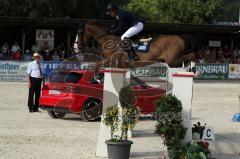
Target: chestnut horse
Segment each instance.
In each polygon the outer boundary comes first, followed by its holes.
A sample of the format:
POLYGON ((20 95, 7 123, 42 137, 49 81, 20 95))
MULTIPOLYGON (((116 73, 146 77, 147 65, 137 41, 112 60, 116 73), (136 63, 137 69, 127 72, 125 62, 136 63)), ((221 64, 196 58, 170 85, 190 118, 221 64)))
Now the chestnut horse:
MULTIPOLYGON (((167 63, 171 67, 176 67, 181 66, 183 62, 188 62, 195 61, 196 57, 195 54, 198 50, 197 43, 195 39, 189 35, 179 35, 159 36, 152 40, 149 49, 148 53, 136 52, 136 53, 140 60, 132 62, 129 62, 126 53, 118 46, 121 45, 121 41, 120 37, 113 35, 108 33, 108 29, 101 22, 94 20, 96 21, 88 21, 85 26, 84 32, 82 38, 83 45, 87 46, 92 38, 100 44, 103 50, 104 62, 105 65, 113 65, 110 63, 116 63, 116 61, 122 65, 126 66, 126 63, 131 66, 138 65, 139 67, 139 63, 144 62, 146 65, 146 62, 155 62, 159 61, 167 63)), ((122 67, 124 66, 119 66, 122 67)))

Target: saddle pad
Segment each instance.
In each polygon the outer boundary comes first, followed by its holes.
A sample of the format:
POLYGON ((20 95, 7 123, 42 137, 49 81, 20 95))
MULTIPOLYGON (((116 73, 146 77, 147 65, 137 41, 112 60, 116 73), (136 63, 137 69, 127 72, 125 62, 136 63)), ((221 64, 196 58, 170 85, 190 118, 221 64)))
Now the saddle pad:
POLYGON ((138 44, 137 51, 140 52, 148 52, 149 51, 150 43, 151 42, 139 42, 138 44))

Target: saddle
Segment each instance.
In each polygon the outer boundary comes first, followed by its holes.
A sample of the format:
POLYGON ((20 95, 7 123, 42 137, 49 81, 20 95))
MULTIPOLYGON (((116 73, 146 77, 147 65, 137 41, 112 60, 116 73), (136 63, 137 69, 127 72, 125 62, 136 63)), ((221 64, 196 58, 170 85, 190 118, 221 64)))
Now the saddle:
POLYGON ((140 52, 148 52, 149 50, 149 48, 153 38, 151 37, 147 38, 141 39, 140 38, 137 44, 137 48, 135 45, 135 51, 140 52))
POLYGON ((144 39, 134 40, 126 38, 125 38, 121 44, 121 46, 122 50, 126 51, 128 54, 128 56, 130 60, 134 60, 134 61, 139 59, 139 58, 136 53, 137 52, 141 52, 145 53, 149 51, 150 44, 152 40, 151 36, 150 38, 144 39))

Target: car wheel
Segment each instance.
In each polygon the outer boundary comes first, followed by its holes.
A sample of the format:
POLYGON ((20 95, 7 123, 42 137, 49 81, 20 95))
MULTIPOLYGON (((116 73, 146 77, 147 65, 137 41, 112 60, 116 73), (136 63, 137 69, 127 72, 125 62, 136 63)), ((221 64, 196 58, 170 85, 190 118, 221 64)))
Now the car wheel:
POLYGON ((58 112, 52 111, 47 111, 49 116, 52 118, 62 118, 67 114, 65 113, 64 113, 60 112, 62 113, 58 112))
POLYGON ((98 119, 100 117, 102 110, 101 101, 96 99, 90 99, 88 100, 87 100, 83 106, 83 107, 82 111, 80 115, 81 115, 81 119, 84 121, 90 121, 98 119))

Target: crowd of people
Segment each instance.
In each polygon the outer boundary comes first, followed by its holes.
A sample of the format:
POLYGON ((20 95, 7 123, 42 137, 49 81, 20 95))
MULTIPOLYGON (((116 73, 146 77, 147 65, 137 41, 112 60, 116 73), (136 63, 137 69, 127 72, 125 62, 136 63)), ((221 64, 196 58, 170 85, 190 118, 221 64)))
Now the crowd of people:
MULTIPOLYGON (((44 61, 64 61, 66 58, 66 54, 63 43, 60 44, 56 47, 52 49, 49 47, 47 42, 45 42, 43 46, 39 47, 37 42, 30 48, 32 49, 26 49, 23 53, 17 41, 15 41, 11 47, 9 46, 7 42, 3 43, 0 49, 0 60, 4 60, 23 61, 31 61, 33 53, 40 53, 44 61)), ((235 47, 232 51, 229 47, 229 46, 225 45, 224 47, 216 48, 211 48, 208 46, 202 47, 197 53, 197 62, 200 63, 227 63, 240 64, 240 47, 235 47)))
POLYGON ((211 48, 207 46, 206 47, 202 47, 200 51, 197 54, 198 63, 225 63, 240 64, 240 47, 235 47, 232 51, 227 44, 223 47, 217 48, 211 48))
POLYGON ((0 60, 4 60, 23 61, 31 61, 33 53, 40 53, 44 61, 63 61, 66 57, 66 55, 63 42, 56 47, 52 49, 49 47, 47 42, 45 42, 43 46, 40 47, 37 42, 30 48, 32 49, 25 49, 23 53, 23 51, 19 45, 17 41, 15 41, 13 45, 10 47, 7 42, 3 43, 3 44, 0 49, 0 60))

